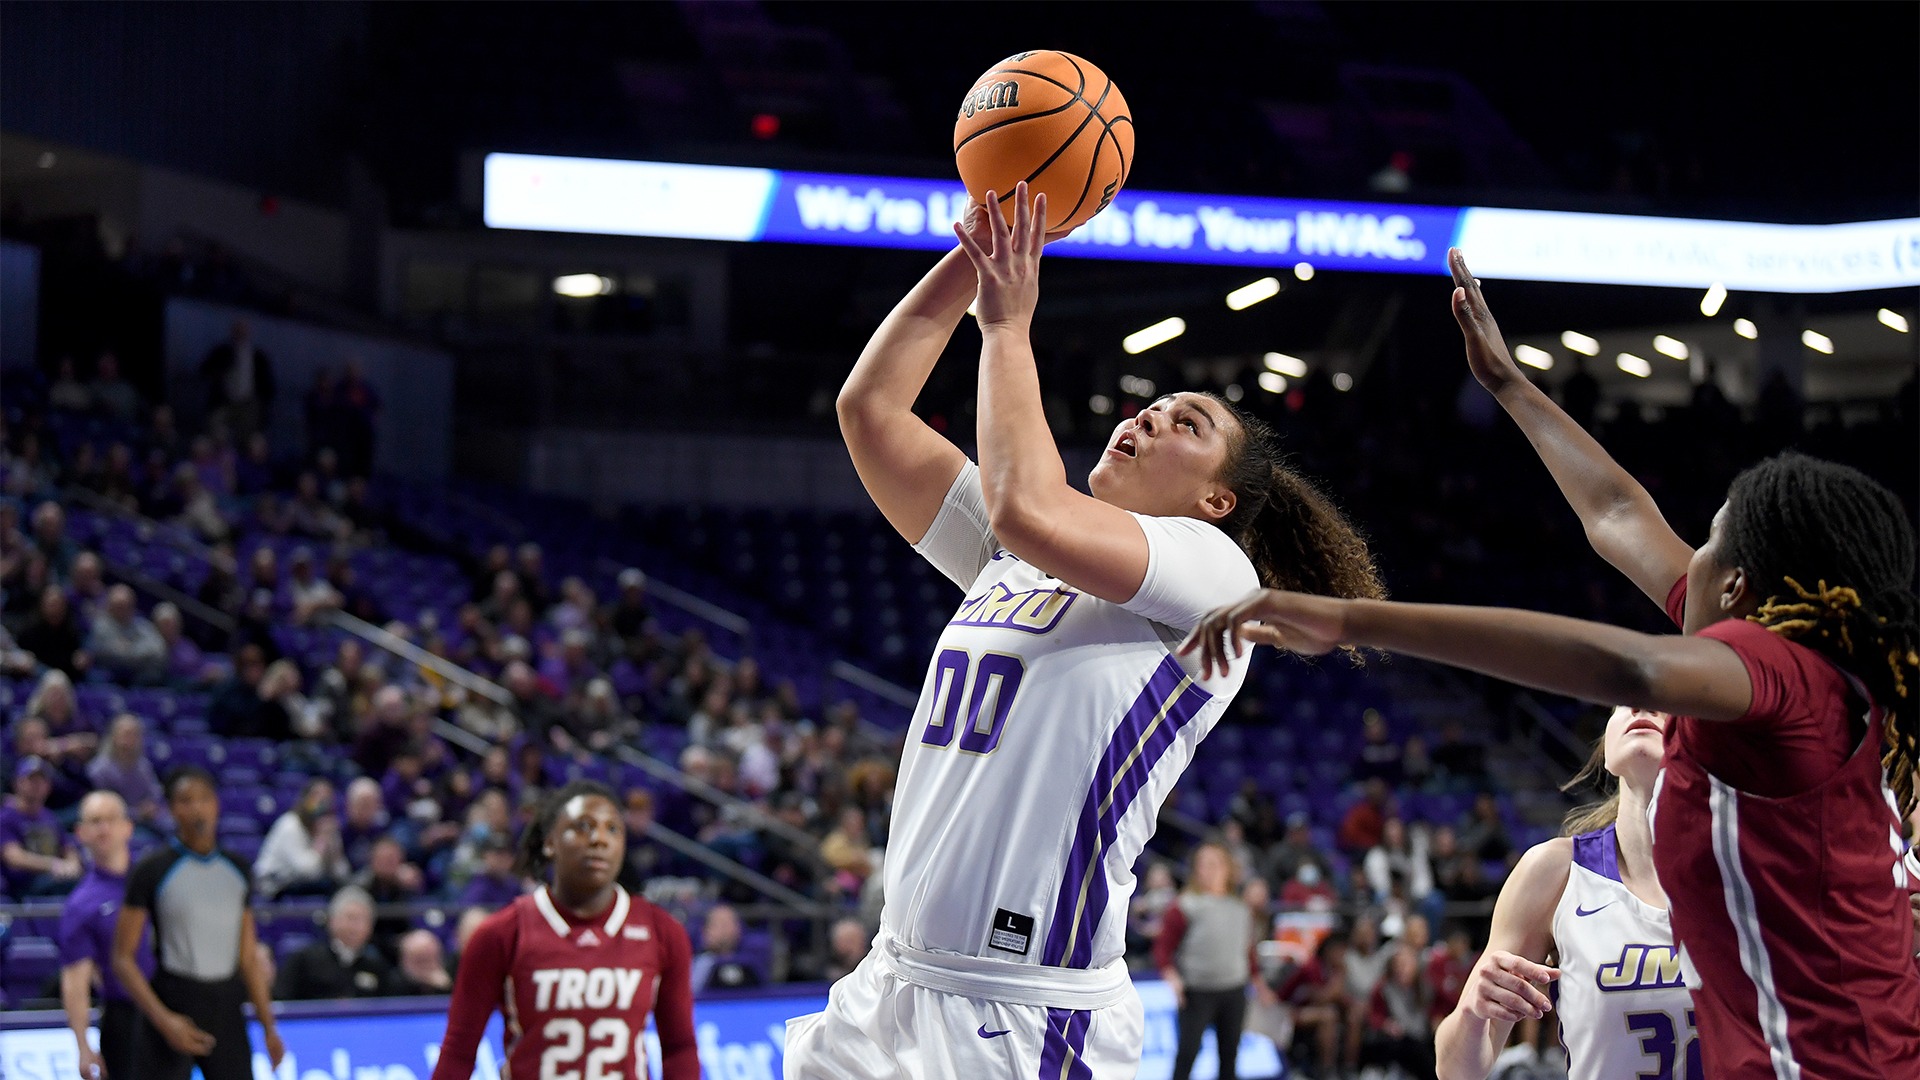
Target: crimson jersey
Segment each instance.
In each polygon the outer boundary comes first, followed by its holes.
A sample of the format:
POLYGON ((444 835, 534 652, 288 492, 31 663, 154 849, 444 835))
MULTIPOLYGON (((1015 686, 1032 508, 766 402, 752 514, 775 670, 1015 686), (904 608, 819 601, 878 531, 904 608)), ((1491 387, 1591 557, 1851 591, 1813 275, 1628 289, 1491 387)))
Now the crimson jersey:
POLYGON ((654 1012, 661 1046, 663 1080, 700 1080, 692 1016, 689 937, 683 927, 661 908, 616 886, 615 901, 606 913, 582 920, 558 908, 544 886, 493 914, 477 928, 460 960, 447 1029, 432 1080, 471 1080, 478 1045, 491 1014, 497 1009, 504 1015, 506 1063, 500 1080, 649 1080, 643 1034, 649 1012, 654 1012))
MULTIPOLYGON (((1709 1077, 1798 1079, 1920 1077, 1920 995, 1899 819, 1879 761, 1883 713, 1870 705, 1862 722, 1855 707, 1865 695, 1819 654, 1745 621, 1729 620, 1702 632, 1733 647, 1747 666, 1755 692, 1748 716, 1728 724, 1677 717, 1670 728, 1652 810, 1655 870, 1671 901, 1671 920, 1694 1001, 1705 1072, 1709 1077), (1783 790, 1782 777, 1808 778, 1783 790)), ((1684 578, 1668 604, 1672 615, 1684 605, 1684 578)))

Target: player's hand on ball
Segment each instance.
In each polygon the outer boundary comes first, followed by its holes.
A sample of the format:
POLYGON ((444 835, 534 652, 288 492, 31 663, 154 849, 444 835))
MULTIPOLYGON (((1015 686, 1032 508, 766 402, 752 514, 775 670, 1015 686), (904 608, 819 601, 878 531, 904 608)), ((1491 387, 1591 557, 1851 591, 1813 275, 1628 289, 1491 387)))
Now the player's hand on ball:
POLYGON ((1450 248, 1448 255, 1449 266, 1455 286, 1452 299, 1452 310, 1463 331, 1469 367, 1477 381, 1488 390, 1496 393, 1505 387, 1526 380, 1512 358, 1482 293, 1478 279, 1474 278, 1466 264, 1464 254, 1457 248, 1450 248))
POLYGON ((1015 327, 1023 331, 1030 327, 1038 296, 1039 259, 1045 242, 1046 198, 1044 192, 1029 199, 1027 186, 1023 181, 1014 188, 1015 214, 1011 227, 1007 224, 996 192, 987 192, 984 220, 969 211, 967 223, 956 223, 953 230, 975 267, 980 281, 974 312, 981 329, 999 326, 1015 327), (985 243, 977 234, 984 227, 985 243))
POLYGON ((1306 655, 1323 655, 1345 642, 1344 600, 1261 588, 1236 604, 1221 607, 1208 614, 1190 633, 1177 651, 1182 655, 1199 654, 1201 678, 1227 673, 1231 662, 1245 653, 1244 643, 1264 644, 1306 655))
POLYGON ((1479 959, 1462 990, 1461 1009, 1482 1020, 1515 1023, 1525 1019, 1542 1017, 1553 1006, 1542 987, 1561 976, 1559 971, 1504 950, 1489 950, 1479 959))

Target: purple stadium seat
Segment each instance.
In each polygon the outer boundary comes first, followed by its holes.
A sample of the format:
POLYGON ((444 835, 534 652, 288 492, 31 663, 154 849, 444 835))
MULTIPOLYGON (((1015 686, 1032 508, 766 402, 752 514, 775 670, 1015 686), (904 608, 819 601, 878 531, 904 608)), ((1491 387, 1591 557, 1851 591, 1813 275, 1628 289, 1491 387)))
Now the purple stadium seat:
POLYGON ((9 937, 4 956, 4 986, 9 999, 16 1003, 26 999, 57 996, 57 977, 59 969, 59 956, 57 944, 50 938, 20 934, 9 937))

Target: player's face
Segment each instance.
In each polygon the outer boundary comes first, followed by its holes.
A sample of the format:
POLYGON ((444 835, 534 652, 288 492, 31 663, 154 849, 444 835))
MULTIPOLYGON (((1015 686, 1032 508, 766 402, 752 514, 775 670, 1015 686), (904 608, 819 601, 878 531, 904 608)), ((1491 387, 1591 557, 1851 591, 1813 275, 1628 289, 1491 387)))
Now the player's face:
POLYGON ((1666 714, 1655 711, 1617 707, 1609 719, 1605 735, 1605 766, 1609 772, 1637 788, 1650 787, 1659 768, 1664 747, 1664 736, 1670 719, 1666 714))
POLYGON ((1218 497, 1224 493, 1227 500, 1217 516, 1230 512, 1232 497, 1218 479, 1226 463, 1230 437, 1237 434, 1237 423, 1222 405, 1199 394, 1183 393, 1167 396, 1116 426, 1103 453, 1088 477, 1093 496, 1121 508, 1155 516, 1202 516, 1202 506, 1218 504, 1218 497))
POLYGON ((621 814, 611 802, 599 796, 576 796, 562 807, 550 839, 557 879, 567 893, 577 897, 596 893, 612 884, 624 860, 625 830, 621 814))

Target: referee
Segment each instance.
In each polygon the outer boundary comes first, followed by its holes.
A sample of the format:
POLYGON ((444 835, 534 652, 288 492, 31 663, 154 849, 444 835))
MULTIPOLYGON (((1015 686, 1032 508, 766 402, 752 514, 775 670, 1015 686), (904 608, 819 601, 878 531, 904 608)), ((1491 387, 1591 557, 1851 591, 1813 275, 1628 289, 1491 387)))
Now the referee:
MULTIPOLYGON (((92 792, 81 801, 74 832, 89 855, 92 865, 67 899, 62 910, 58 939, 61 968, 61 1000, 78 1045, 81 1078, 88 1080, 103 1076, 112 1080, 132 1080, 138 1011, 114 974, 111 961, 114 934, 130 862, 129 847, 133 826, 121 795, 103 790, 92 792), (100 990, 99 1052, 95 1053, 88 1041, 90 990, 97 984, 100 990)), ((151 954, 142 949, 139 959, 143 972, 152 972, 151 954)))
POLYGON ((177 833, 168 845, 145 855, 130 873, 114 937, 113 969, 146 1019, 137 1042, 139 1080, 187 1080, 197 1063, 205 1080, 251 1080, 254 1070, 243 1002, 250 997, 263 1028, 270 1064, 277 1069, 285 1052, 273 1013, 267 977, 258 963, 248 867, 240 858, 216 847, 219 801, 215 779, 204 768, 188 765, 170 771, 163 786, 177 833), (151 982, 142 973, 135 953, 151 920, 158 968, 151 982))

